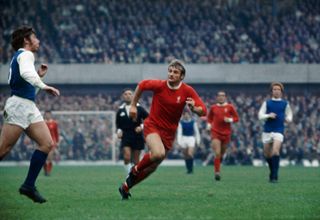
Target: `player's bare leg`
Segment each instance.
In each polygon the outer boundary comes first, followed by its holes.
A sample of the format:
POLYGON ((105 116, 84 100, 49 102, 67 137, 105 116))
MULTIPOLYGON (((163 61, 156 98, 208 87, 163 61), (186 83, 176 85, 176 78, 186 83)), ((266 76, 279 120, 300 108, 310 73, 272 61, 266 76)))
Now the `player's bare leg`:
POLYGON ((215 180, 219 181, 221 179, 220 172, 221 156, 221 144, 222 144, 220 140, 218 139, 213 139, 212 144, 213 149, 215 154, 214 161, 214 166, 215 180))
POLYGON ((269 169, 270 171, 269 176, 269 180, 271 183, 273 174, 272 155, 272 147, 273 149, 272 144, 274 143, 265 143, 264 146, 264 150, 263 148, 265 158, 268 164, 269 169))
POLYGON ((146 178, 153 172, 155 171, 158 166, 163 160, 165 158, 166 154, 167 153, 160 137, 157 133, 151 133, 153 134, 149 134, 146 138, 146 142, 149 149, 149 152, 145 154, 140 162, 132 168, 125 182, 119 189, 119 191, 121 195, 123 200, 128 199, 131 194, 129 193, 129 189, 146 178))
POLYGON ((142 171, 151 165, 151 164, 159 162, 161 163, 163 159, 164 159, 166 155, 166 151, 164 146, 160 137, 157 133, 151 133, 153 134, 149 134, 146 138, 146 142, 149 149, 149 152, 145 154, 144 155, 141 161, 136 165, 135 165, 131 171, 134 175, 138 174, 141 170, 142 171))
MULTIPOLYGON (((156 133, 151 133, 153 134, 149 134, 146 138, 146 142, 150 152, 150 160, 153 162, 157 161, 161 161, 165 158, 166 154, 166 151, 160 136, 156 133)), ((142 166, 138 166, 138 170, 140 167, 143 168, 142 166)))
POLYGON ((132 153, 132 161, 134 165, 138 164, 140 159, 141 151, 142 150, 133 150, 132 153))
POLYGON ((28 174, 24 182, 21 186, 19 190, 20 194, 22 194, 33 200, 34 202, 43 203, 47 200, 43 198, 37 190, 35 186, 35 183, 40 171, 44 164, 47 158, 48 153, 50 152, 54 144, 48 128, 44 121, 38 122, 30 125, 25 131, 28 136, 37 143, 39 147, 34 152, 31 159, 28 174))
POLYGON ((221 146, 221 151, 220 155, 221 159, 222 160, 226 151, 227 147, 227 146, 228 145, 223 143, 221 146))
POLYGON ((53 161, 52 163, 54 156, 54 150, 53 150, 49 152, 47 159, 44 165, 44 168, 45 176, 50 176, 53 164, 53 161))
POLYGON ((23 128, 20 127, 16 125, 8 124, 5 123, 2 128, 1 134, 0 137, 0 161, 4 159, 4 158, 11 150, 12 149, 19 138, 23 131, 23 128))
POLYGON ((146 138, 146 142, 149 149, 149 152, 145 154, 144 155, 141 161, 136 165, 132 169, 134 173, 138 173, 146 168, 153 163, 158 161, 162 161, 165 157, 166 155, 166 151, 164 146, 160 137, 157 133, 151 133, 153 134, 149 134, 146 138))
POLYGON ((129 173, 132 165, 131 164, 131 148, 128 146, 124 146, 123 149, 123 153, 124 167, 127 173, 129 173))
POLYGON ((38 144, 38 150, 39 150, 47 154, 52 150, 54 143, 50 134, 50 132, 45 122, 41 121, 30 125, 25 131, 26 134, 33 140, 38 144))

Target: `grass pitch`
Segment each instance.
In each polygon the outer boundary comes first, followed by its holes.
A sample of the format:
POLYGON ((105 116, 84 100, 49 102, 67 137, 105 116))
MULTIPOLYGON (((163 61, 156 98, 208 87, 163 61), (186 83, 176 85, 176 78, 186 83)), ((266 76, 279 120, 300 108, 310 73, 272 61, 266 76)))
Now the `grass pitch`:
POLYGON ((37 183, 39 190, 49 202, 42 204, 36 204, 25 197, 18 194, 18 189, 27 172, 27 167, 0 167, 0 220, 21 219, 122 219, 128 220, 157 219, 198 219, 244 219, 248 220, 255 219, 320 219, 320 168, 289 167, 280 169, 280 181, 276 184, 272 184, 267 181, 268 171, 266 167, 261 168, 251 167, 222 167, 222 181, 218 182, 213 181, 213 167, 195 167, 195 174, 187 175, 184 167, 161 167, 150 177, 131 190, 132 198, 128 201, 121 201, 118 191, 118 187, 125 177, 124 168, 119 166, 73 167, 55 166, 51 177, 46 177, 41 174, 37 183))

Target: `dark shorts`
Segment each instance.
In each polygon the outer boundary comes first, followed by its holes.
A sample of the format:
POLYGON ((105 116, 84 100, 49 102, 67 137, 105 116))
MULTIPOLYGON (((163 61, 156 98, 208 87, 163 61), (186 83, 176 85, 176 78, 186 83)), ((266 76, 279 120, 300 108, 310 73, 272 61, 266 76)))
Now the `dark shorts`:
POLYGON ((133 150, 143 150, 144 148, 144 140, 140 138, 122 138, 121 143, 121 148, 125 147, 129 147, 133 150))

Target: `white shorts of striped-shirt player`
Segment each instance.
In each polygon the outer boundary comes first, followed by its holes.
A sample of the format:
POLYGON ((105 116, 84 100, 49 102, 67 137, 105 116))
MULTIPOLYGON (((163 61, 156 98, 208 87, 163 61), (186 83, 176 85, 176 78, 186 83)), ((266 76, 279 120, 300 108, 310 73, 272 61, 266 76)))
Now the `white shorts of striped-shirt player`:
POLYGON ((181 139, 181 143, 178 144, 183 148, 185 148, 189 147, 194 148, 195 146, 196 141, 194 136, 182 136, 181 139))
POLYGON ((4 109, 4 113, 3 114, 4 118, 4 122, 10 124, 17 125, 25 129, 30 126, 30 124, 36 123, 44 120, 39 110, 36 106, 34 102, 30 100, 16 96, 11 96, 11 97, 7 99, 4 109))
POLYGON ((276 132, 263 132, 262 135, 262 142, 265 143, 271 143, 275 140, 282 142, 283 142, 284 137, 282 133, 276 132))

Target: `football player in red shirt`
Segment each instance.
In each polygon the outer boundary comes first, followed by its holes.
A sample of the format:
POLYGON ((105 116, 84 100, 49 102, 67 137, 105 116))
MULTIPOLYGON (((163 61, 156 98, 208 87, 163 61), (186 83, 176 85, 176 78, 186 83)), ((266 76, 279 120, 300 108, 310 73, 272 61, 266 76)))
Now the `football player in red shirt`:
POLYGON ((52 161, 54 156, 57 156, 58 154, 57 145, 58 147, 59 140, 58 123, 52 118, 52 114, 51 111, 47 110, 44 114, 44 118, 47 126, 48 126, 52 139, 54 144, 52 149, 49 153, 45 165, 44 163, 44 168, 45 176, 50 176, 52 169, 53 165, 52 161))
POLYGON ((166 157, 167 153, 172 147, 178 125, 185 105, 188 105, 189 109, 200 116, 206 115, 206 106, 192 87, 182 82, 185 76, 185 68, 180 60, 173 60, 168 67, 168 75, 167 80, 144 80, 139 83, 136 89, 131 103, 131 107, 129 113, 131 117, 135 119, 137 116, 137 109, 136 105, 143 91, 149 90, 153 92, 153 96, 151 108, 149 116, 144 122, 144 132, 145 140, 150 151, 144 155, 142 159, 137 165, 133 166, 125 182, 118 188, 123 200, 126 199, 130 196, 129 189, 150 175, 166 157))
POLYGON ((211 106, 209 111, 208 120, 208 129, 211 129, 212 143, 212 147, 214 151, 215 155, 214 160, 214 166, 215 178, 218 182, 221 178, 220 173, 220 164, 227 147, 227 145, 230 141, 231 137, 231 124, 239 121, 238 113, 237 112, 232 104, 226 102, 226 93, 223 91, 218 91, 217 96, 217 103, 211 106))

